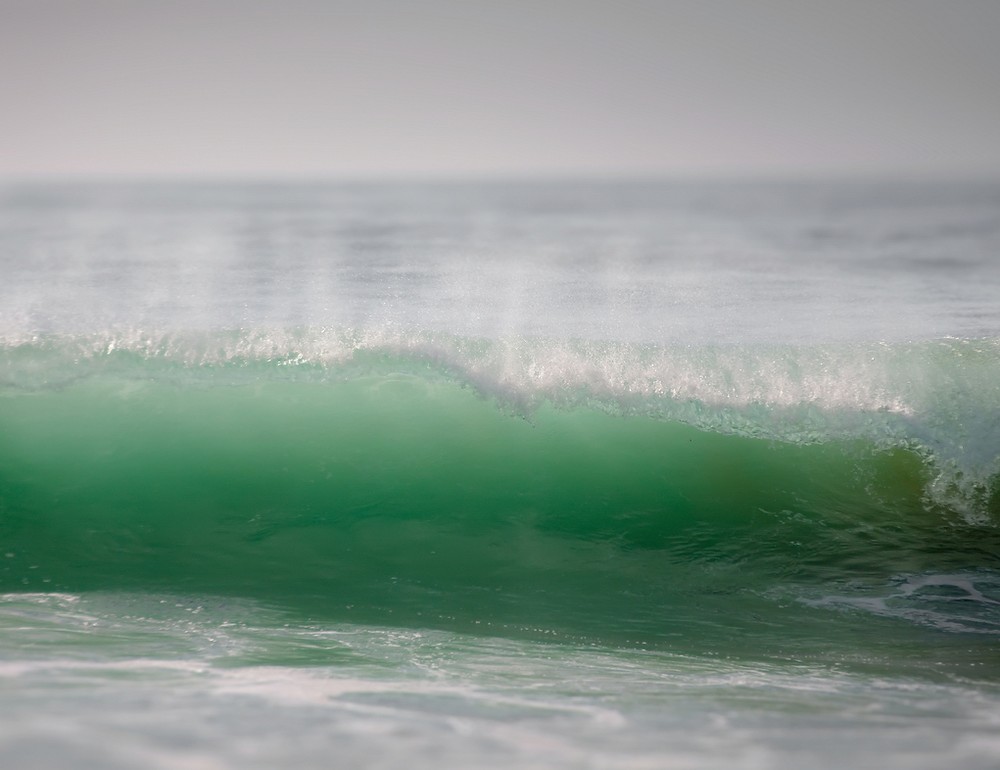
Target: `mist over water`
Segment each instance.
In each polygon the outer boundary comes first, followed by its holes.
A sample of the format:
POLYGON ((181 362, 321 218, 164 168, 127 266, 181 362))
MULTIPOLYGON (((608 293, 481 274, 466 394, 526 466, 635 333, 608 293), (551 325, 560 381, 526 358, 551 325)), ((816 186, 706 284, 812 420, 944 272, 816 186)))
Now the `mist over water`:
POLYGON ((441 331, 464 336, 573 338, 682 344, 859 342, 993 336, 1000 327, 1000 185, 985 183, 600 183, 518 184, 96 184, 7 186, 2 191, 4 285, 0 286, 0 326, 5 339, 35 333, 313 327, 441 331))

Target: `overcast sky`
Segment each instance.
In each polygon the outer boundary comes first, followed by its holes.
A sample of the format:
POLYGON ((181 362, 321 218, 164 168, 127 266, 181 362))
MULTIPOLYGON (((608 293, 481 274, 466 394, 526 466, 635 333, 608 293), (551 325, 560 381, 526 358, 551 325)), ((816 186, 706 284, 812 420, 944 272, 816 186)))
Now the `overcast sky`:
POLYGON ((579 174, 1000 174, 1000 0, 737 0, 733 2, 533 0, 0 0, 0 177, 64 174, 296 175, 336 177, 579 174))

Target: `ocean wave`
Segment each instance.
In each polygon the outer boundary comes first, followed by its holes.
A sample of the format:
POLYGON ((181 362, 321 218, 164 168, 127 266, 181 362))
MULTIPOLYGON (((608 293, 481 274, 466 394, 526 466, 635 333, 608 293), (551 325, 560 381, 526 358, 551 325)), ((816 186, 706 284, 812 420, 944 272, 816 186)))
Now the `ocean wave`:
POLYGON ((923 342, 808 345, 657 345, 595 340, 553 340, 529 338, 484 339, 383 327, 375 329, 265 329, 183 333, 116 330, 73 336, 8 336, 0 342, 0 383, 6 392, 38 391, 92 378, 230 386, 273 380, 332 382, 375 376, 416 376, 427 381, 453 381, 498 404, 502 410, 529 418, 545 403, 572 409, 582 407, 685 424, 707 431, 803 444, 860 439, 881 448, 912 448, 932 461, 937 472, 927 485, 929 498, 981 519, 1000 465, 1000 339, 946 339, 923 342))

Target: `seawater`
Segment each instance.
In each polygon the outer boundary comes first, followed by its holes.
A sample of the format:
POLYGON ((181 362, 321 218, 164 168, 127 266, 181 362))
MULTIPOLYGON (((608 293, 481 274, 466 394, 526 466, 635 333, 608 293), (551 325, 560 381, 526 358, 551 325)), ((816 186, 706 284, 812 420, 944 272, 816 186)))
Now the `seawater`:
POLYGON ((5 767, 499 767, 548 768, 995 767, 1000 760, 1000 184, 984 182, 666 182, 403 183, 35 183, 0 187, 0 756, 5 767))

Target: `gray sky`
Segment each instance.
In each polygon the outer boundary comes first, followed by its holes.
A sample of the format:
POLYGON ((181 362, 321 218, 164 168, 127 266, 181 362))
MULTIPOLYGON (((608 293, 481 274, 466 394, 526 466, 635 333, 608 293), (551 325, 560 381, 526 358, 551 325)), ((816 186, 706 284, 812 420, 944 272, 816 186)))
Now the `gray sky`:
POLYGON ((723 2, 519 0, 0 0, 0 175, 109 174, 380 176, 648 173, 655 174, 1000 174, 1000 0, 775 0, 723 2))

